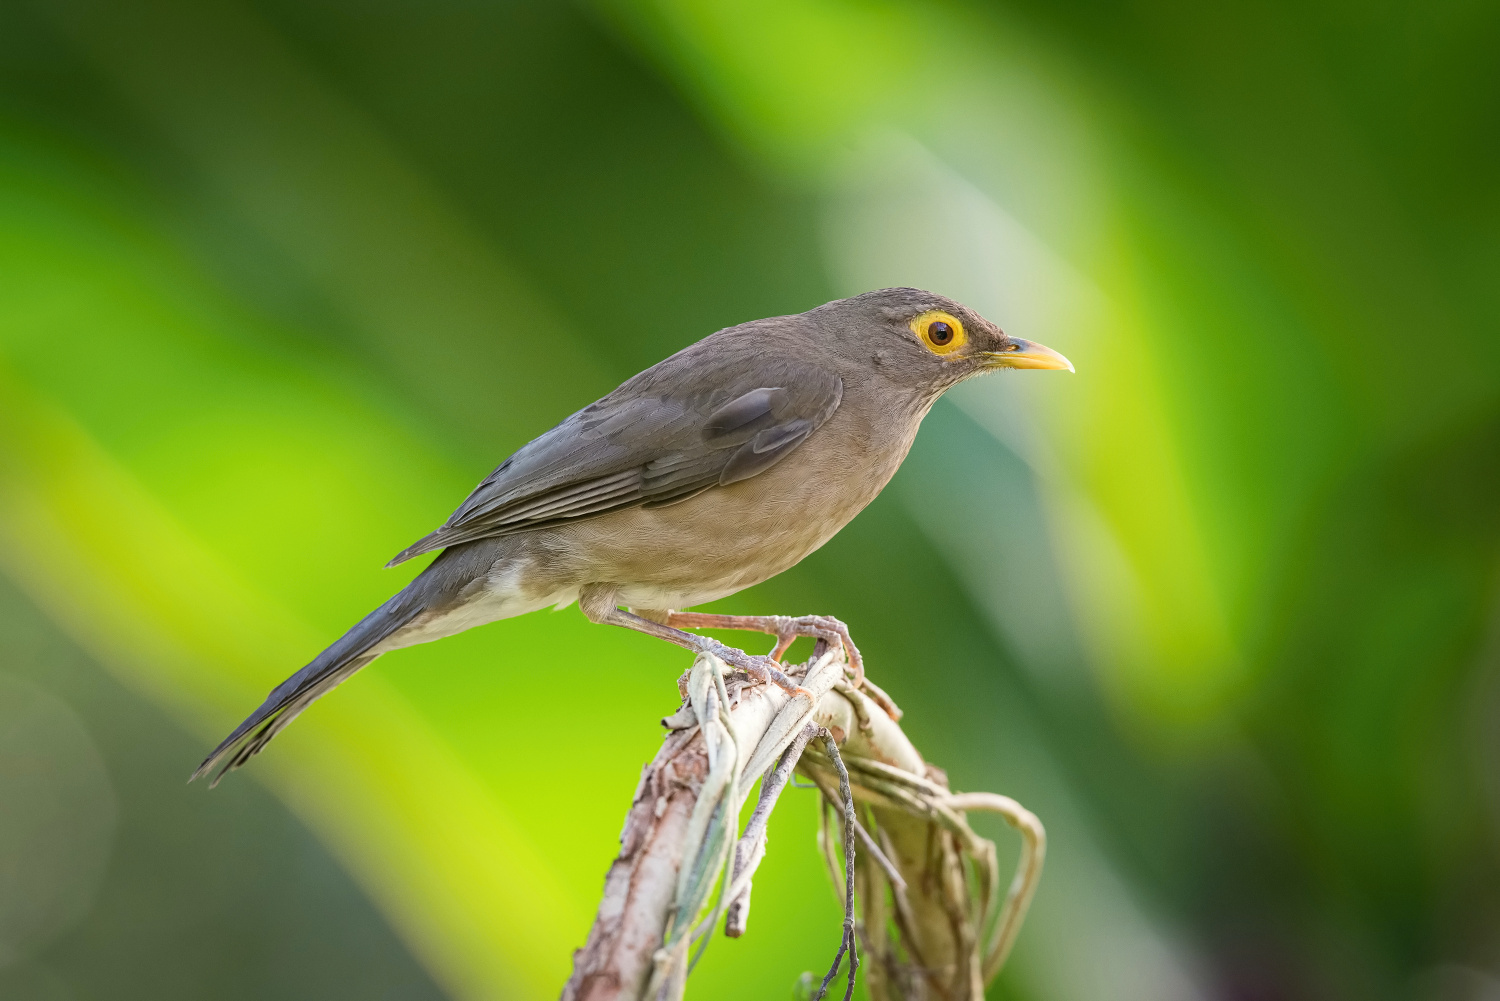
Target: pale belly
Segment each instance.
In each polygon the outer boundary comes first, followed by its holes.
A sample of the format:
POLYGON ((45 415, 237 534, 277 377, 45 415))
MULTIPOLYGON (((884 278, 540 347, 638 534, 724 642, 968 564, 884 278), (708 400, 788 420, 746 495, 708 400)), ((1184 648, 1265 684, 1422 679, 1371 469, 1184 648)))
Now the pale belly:
POLYGON ((758 476, 726 487, 713 487, 682 503, 662 508, 632 508, 561 526, 482 541, 455 550, 456 594, 383 644, 390 648, 438 638, 485 622, 577 601, 580 591, 591 585, 613 587, 617 604, 646 609, 684 609, 725 597, 785 571, 824 544, 876 497, 903 460, 916 430, 913 422, 906 437, 869 448, 870 435, 842 436, 841 441, 863 440, 867 446, 858 452, 833 449, 833 436, 814 435, 797 453, 758 476))
POLYGON ((724 597, 786 571, 828 541, 879 493, 904 457, 906 443, 877 458, 819 454, 810 440, 805 457, 816 463, 785 461, 758 477, 726 487, 712 488, 681 504, 655 509, 631 509, 555 529, 549 547, 558 557, 554 566, 581 585, 614 584, 621 604, 644 608, 686 608, 724 597))

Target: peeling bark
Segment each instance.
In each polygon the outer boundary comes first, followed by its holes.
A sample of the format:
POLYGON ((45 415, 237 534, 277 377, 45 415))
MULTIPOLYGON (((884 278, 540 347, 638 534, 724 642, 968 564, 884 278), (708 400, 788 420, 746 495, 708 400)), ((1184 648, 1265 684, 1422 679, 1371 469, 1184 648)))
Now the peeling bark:
POLYGON ((680 866, 686 851, 684 840, 694 804, 708 771, 708 758, 699 729, 669 734, 659 754, 645 767, 621 835, 621 850, 608 872, 598 913, 585 945, 574 953, 574 971, 562 994, 563 1001, 635 1001, 643 995, 652 970, 652 958, 661 942, 670 914, 680 866))

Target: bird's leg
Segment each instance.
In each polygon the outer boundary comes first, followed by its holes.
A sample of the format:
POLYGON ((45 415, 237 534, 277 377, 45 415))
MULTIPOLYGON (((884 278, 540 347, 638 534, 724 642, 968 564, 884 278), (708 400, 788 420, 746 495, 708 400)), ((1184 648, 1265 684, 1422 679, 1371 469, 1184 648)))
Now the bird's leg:
POLYGON ((842 645, 854 677, 855 688, 864 683, 864 671, 862 658, 845 624, 836 618, 818 615, 794 616, 768 616, 724 615, 708 613, 668 611, 665 617, 665 625, 692 628, 714 628, 760 632, 777 636, 777 643, 769 657, 777 662, 797 637, 812 637, 842 645))
POLYGON ((695 652, 711 652, 727 664, 745 671, 758 681, 775 684, 791 695, 812 695, 780 670, 777 662, 767 657, 757 657, 727 646, 714 639, 685 631, 616 606, 614 590, 591 587, 583 588, 579 600, 579 607, 590 621, 621 626, 635 630, 695 652))
POLYGON ((775 635, 778 640, 768 658, 777 663, 797 637, 807 636, 842 645, 853 676, 852 684, 855 689, 863 690, 894 720, 900 721, 902 712, 881 689, 866 680, 861 656, 844 622, 829 616, 811 615, 791 617, 785 616, 750 616, 689 612, 668 611, 659 617, 665 625, 693 628, 716 628, 762 632, 775 635))

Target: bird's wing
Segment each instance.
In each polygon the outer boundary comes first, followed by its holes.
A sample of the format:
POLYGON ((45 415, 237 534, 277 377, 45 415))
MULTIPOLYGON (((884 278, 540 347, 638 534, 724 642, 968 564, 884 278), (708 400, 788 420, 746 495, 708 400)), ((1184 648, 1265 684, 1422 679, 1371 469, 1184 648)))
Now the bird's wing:
POLYGON ((392 564, 458 543, 546 527, 638 505, 661 506, 680 502, 703 490, 752 477, 784 458, 835 412, 842 396, 842 382, 836 374, 790 359, 760 358, 748 373, 711 369, 669 379, 636 378, 523 447, 482 481, 442 527, 394 557, 392 564))

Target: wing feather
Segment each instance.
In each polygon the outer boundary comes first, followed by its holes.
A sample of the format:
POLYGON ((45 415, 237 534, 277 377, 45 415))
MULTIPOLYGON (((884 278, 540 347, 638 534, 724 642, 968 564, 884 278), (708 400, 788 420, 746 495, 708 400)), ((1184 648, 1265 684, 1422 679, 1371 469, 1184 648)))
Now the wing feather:
POLYGON ((397 555, 392 564, 450 545, 555 525, 637 505, 657 507, 678 503, 704 490, 750 478, 782 460, 833 414, 842 398, 842 382, 836 374, 789 359, 759 359, 751 371, 732 375, 711 368, 671 387, 655 386, 643 393, 638 385, 647 372, 520 449, 480 483, 442 527, 397 555))

